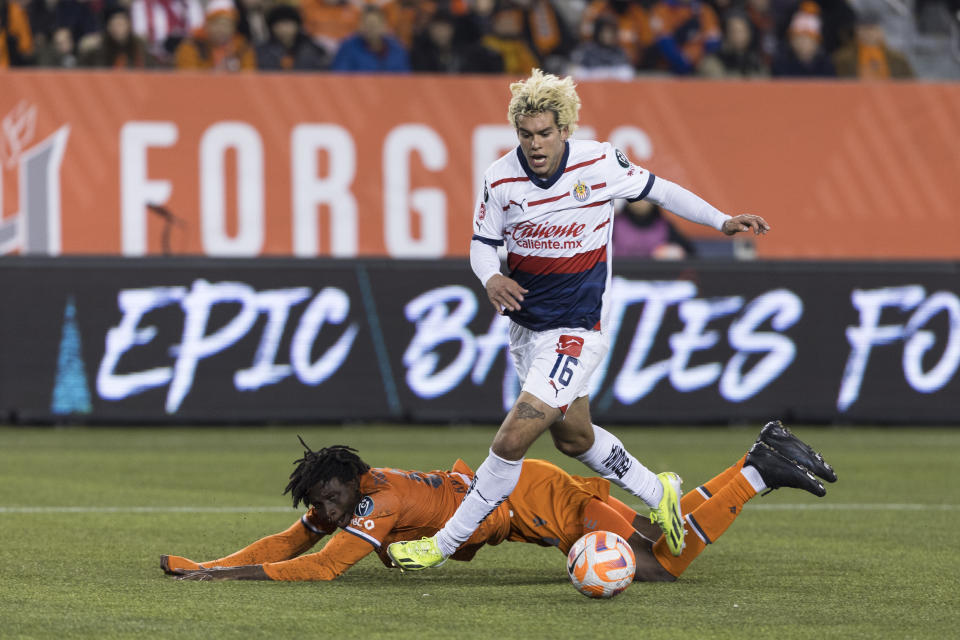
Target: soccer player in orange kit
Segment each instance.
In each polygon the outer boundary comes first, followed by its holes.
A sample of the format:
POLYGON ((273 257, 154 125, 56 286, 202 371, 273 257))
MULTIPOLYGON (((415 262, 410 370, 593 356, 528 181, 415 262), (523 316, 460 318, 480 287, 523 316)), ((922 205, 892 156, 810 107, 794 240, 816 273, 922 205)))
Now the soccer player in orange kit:
MULTIPOLYGON (((821 497, 826 491, 814 474, 833 483, 837 476, 821 455, 797 438, 777 420, 766 424, 751 449, 736 463, 682 498, 686 527, 683 552, 676 558, 669 549, 659 527, 608 493, 610 484, 605 478, 572 476, 543 460, 525 460, 516 491, 488 517, 466 543, 451 557, 456 560, 471 560, 480 547, 512 540, 556 547, 565 554, 577 539, 593 530, 607 530, 620 535, 629 542, 636 556, 636 579, 643 581, 674 581, 707 545, 716 540, 740 513, 744 504, 761 491, 783 487, 801 488, 821 497)), ((290 581, 333 580, 372 551, 389 567, 393 565, 386 551, 392 541, 415 539, 436 532, 464 498, 474 474, 461 459, 448 471, 423 472, 368 467, 351 448, 337 445, 312 452, 301 439, 306 450, 283 493, 292 494, 294 507, 302 503, 310 509, 286 531, 271 535, 221 559, 198 563, 176 555, 161 555, 161 569, 183 580, 267 580, 290 581), (331 533, 333 537, 316 553, 301 555, 331 533)))

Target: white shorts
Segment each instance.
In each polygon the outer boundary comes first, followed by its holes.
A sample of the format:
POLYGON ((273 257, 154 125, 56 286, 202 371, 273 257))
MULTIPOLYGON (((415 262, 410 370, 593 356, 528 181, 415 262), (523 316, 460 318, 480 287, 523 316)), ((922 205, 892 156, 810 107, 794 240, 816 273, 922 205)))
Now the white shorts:
POLYGON ((600 332, 578 328, 573 329, 565 328, 537 332, 511 322, 509 339, 511 352, 517 371, 522 390, 532 394, 548 405, 564 412, 571 403, 578 398, 589 394, 590 382, 594 371, 604 358, 609 346, 606 335, 600 332))

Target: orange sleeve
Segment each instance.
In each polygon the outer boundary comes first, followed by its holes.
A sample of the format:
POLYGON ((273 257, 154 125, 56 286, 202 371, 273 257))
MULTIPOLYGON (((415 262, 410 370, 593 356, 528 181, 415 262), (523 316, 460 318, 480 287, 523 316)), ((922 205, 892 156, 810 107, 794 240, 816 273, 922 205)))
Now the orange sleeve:
POLYGON ((642 47, 648 47, 654 42, 655 36, 648 12, 642 6, 634 6, 632 10, 633 23, 633 27, 636 33, 637 41, 642 47))
POLYGON ((246 71, 253 71, 257 69, 257 64, 254 47, 247 46, 241 58, 241 70, 246 71))
POLYGON ((304 521, 305 515, 285 531, 262 538, 234 553, 217 560, 200 563, 204 567, 228 567, 261 564, 289 559, 295 557, 314 546, 323 536, 323 532, 311 530, 304 521))
POLYGON ((193 70, 203 68, 198 49, 192 41, 186 40, 176 47, 174 59, 176 69, 185 70, 193 70))
POLYGON ((32 33, 27 15, 23 8, 19 5, 15 3, 9 3, 9 15, 10 21, 9 30, 11 35, 15 36, 18 40, 18 44, 17 48, 21 55, 28 56, 33 53, 33 44, 32 33))
POLYGON ((263 564, 262 567, 267 576, 276 581, 330 581, 341 575, 348 569, 374 550, 373 544, 345 531, 341 531, 332 537, 328 543, 319 552, 284 561, 263 564))
POLYGON ((700 16, 701 32, 705 38, 714 38, 721 37, 722 34, 718 17, 715 11, 709 5, 702 5, 700 9, 700 16))

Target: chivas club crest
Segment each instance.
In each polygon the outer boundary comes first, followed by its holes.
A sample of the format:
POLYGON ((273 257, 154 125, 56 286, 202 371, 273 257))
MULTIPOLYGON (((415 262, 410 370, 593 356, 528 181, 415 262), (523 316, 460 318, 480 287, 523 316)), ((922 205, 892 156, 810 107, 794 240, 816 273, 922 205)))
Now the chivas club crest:
POLYGON ((575 199, 579 202, 585 202, 589 198, 590 194, 590 187, 585 184, 579 180, 572 190, 572 194, 575 199))

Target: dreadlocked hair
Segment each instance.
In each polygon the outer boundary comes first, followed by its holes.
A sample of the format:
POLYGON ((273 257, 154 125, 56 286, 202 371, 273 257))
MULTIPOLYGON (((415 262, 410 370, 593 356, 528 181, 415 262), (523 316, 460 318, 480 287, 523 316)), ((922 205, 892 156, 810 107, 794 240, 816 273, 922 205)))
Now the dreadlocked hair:
POLYGON ((303 458, 294 461, 297 467, 289 477, 289 482, 283 493, 292 495, 294 509, 302 502, 305 506, 309 506, 305 496, 317 483, 336 478, 344 482, 348 482, 367 472, 371 468, 356 453, 355 449, 342 445, 335 445, 316 451, 311 450, 298 434, 298 439, 305 450, 303 458))

